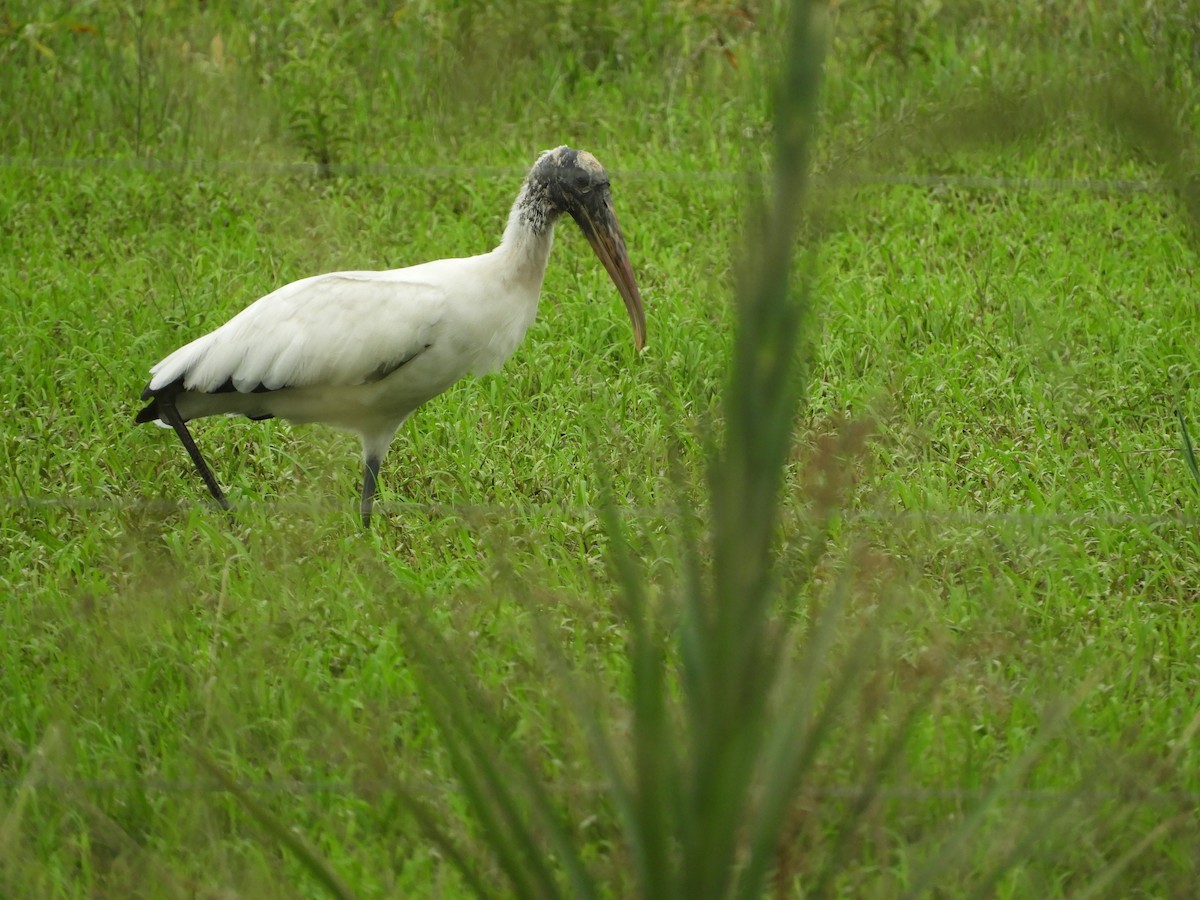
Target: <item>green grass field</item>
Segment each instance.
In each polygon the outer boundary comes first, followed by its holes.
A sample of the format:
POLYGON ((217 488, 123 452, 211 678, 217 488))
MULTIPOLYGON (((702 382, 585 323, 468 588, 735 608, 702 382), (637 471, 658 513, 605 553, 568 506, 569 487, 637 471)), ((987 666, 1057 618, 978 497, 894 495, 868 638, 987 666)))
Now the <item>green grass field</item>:
MULTIPOLYGON (((753 282, 759 257, 745 249, 776 147, 772 111, 788 16, 780 3, 501 0, 497 3, 16 3, 0 12, 0 281, 6 363, 0 369, 0 895, 7 897, 322 897, 320 865, 360 897, 469 895, 472 871, 494 896, 554 894, 519 884, 464 775, 455 742, 474 729, 506 767, 541 785, 600 896, 651 896, 638 848, 588 732, 600 714, 617 745, 636 729, 643 678, 630 583, 661 640, 665 697, 686 697, 688 645, 672 640, 693 572, 721 574, 724 532, 711 505, 714 448, 742 433, 726 419, 739 285, 753 282), (193 431, 238 511, 221 515, 171 432, 132 424, 149 365, 279 285, 320 271, 392 267, 491 250, 535 154, 563 142, 593 151, 606 166, 647 309, 650 347, 638 355, 617 292, 572 223, 560 226, 535 326, 500 375, 462 382, 410 419, 385 462, 376 527, 360 531, 358 440, 323 428, 206 419, 193 431)), ((1190 0, 843 3, 833 9, 802 258, 814 263, 793 388, 803 392, 783 470, 766 627, 783 635, 781 672, 810 672, 802 696, 836 711, 787 800, 763 890, 782 897, 1189 897, 1200 875, 1200 474, 1189 469, 1184 431, 1200 441, 1196 235, 1181 182, 1198 170, 1200 6, 1190 0), (805 670, 825 609, 839 610, 824 664, 805 670), (1118 76, 1149 100, 1114 113, 1105 85, 1118 76)), ((539 836, 559 896, 578 896, 554 831, 539 836)), ((691 740, 683 700, 661 712, 662 740, 691 740)), ((732 831, 751 831, 770 797, 765 777, 732 831)), ((663 787, 688 860, 689 815, 663 787)), ((774 722, 790 696, 786 677, 771 682, 774 722)), ((512 808, 538 816, 520 788, 512 808)))

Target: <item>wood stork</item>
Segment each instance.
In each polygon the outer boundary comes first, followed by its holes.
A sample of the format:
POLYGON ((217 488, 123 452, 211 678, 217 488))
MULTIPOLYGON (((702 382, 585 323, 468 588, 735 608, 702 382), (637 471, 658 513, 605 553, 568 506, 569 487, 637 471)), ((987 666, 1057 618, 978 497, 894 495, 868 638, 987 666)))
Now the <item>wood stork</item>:
POLYGON ((496 371, 515 350, 534 319, 557 220, 566 212, 576 221, 616 285, 631 318, 637 350, 644 348, 646 329, 642 302, 611 200, 608 175, 593 154, 564 146, 542 153, 531 169, 514 202, 499 246, 484 255, 435 261, 391 271, 348 271, 314 276, 288 284, 254 302, 219 328, 183 346, 151 368, 151 379, 141 396, 150 402, 136 415, 136 423, 155 422, 175 430, 215 500, 226 510, 231 506, 185 425, 189 420, 217 414, 242 415, 254 420, 278 417, 294 423, 324 423, 360 435, 365 465, 360 509, 364 528, 369 526, 381 461, 400 426, 416 409, 466 375, 496 371))

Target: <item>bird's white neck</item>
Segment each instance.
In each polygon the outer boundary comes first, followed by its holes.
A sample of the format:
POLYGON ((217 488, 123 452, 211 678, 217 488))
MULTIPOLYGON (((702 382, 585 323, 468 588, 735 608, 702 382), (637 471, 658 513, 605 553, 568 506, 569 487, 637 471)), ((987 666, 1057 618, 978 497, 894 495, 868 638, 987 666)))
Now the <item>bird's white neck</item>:
POLYGON ((494 253, 504 257, 518 279, 534 281, 540 287, 547 265, 553 242, 554 225, 561 214, 550 210, 534 184, 528 181, 523 186, 511 210, 501 242, 494 253))

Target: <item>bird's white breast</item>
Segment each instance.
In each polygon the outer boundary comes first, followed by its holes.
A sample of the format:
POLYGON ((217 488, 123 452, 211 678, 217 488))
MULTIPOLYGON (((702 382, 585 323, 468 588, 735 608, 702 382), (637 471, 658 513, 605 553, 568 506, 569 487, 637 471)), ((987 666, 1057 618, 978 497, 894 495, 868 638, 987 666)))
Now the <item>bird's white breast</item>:
MULTIPOLYGON (((448 297, 442 326, 437 339, 445 342, 464 369, 458 374, 486 374, 497 371, 516 350, 536 317, 544 266, 517 266, 512 254, 495 251, 477 257, 451 261, 460 265, 446 266, 437 281, 448 297)), ((442 266, 430 264, 435 273, 442 266)))

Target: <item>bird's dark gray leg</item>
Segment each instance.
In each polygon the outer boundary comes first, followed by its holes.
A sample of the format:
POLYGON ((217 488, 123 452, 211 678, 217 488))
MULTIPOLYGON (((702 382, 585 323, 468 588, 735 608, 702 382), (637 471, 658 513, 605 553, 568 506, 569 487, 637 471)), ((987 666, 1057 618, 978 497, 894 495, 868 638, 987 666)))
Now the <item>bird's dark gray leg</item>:
POLYGON ((162 417, 176 432, 213 497, 224 510, 231 510, 231 505, 225 496, 213 473, 202 456, 174 402, 159 398, 159 407, 162 417))
POLYGON ((380 457, 376 455, 365 455, 363 491, 362 490, 361 510, 362 522, 364 529, 369 528, 381 461, 380 457))

